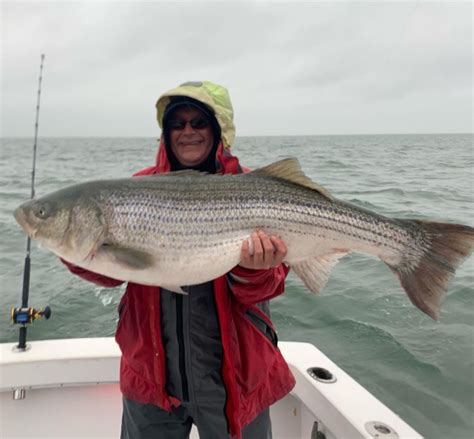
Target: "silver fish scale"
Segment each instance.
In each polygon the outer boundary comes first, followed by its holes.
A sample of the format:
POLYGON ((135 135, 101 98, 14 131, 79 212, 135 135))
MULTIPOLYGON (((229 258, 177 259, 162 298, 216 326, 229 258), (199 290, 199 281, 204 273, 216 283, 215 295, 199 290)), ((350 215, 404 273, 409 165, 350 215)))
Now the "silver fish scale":
POLYGON ((399 254, 410 252, 415 264, 421 253, 417 242, 427 242, 420 229, 403 226, 396 221, 336 200, 330 200, 309 189, 279 179, 248 174, 235 176, 171 176, 142 177, 114 182, 110 189, 104 187, 98 202, 103 205, 111 242, 130 244, 142 249, 171 248, 177 251, 224 246, 237 237, 256 229, 263 229, 281 236, 297 236, 301 239, 331 237, 334 241, 334 247, 341 247, 348 241, 359 244, 363 249, 374 246, 399 254))

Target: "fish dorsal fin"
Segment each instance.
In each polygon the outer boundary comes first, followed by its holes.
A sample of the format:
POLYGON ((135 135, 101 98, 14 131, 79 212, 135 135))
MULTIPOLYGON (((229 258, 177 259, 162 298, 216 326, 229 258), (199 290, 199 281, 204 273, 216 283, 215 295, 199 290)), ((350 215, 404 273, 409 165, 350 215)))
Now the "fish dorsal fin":
POLYGON ((328 190, 312 181, 309 177, 306 176, 302 170, 298 160, 295 158, 288 158, 273 163, 267 166, 257 169, 251 173, 258 175, 272 177, 288 181, 290 182, 316 191, 323 196, 329 199, 333 199, 332 195, 330 194, 328 190))

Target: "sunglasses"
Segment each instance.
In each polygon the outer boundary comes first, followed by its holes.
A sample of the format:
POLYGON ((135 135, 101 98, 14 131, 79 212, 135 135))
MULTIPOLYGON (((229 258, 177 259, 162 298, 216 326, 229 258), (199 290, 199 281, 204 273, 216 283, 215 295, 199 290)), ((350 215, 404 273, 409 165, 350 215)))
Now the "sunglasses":
POLYGON ((210 121, 205 118, 197 118, 187 121, 189 120, 178 119, 170 120, 167 125, 169 129, 174 130, 184 130, 188 122, 193 129, 202 129, 206 128, 210 125, 210 121))

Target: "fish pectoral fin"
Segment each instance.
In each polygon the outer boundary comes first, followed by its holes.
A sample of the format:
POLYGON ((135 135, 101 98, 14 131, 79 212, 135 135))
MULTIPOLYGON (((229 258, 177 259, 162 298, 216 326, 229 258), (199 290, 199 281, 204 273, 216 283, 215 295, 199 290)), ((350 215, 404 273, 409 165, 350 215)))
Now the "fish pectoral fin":
POLYGON ((333 253, 311 258, 295 264, 292 264, 291 267, 294 271, 301 279, 309 290, 316 294, 320 293, 326 284, 330 276, 332 268, 338 263, 339 259, 349 253, 349 250, 343 252, 333 253))
POLYGON ((98 252, 103 254, 113 259, 116 263, 125 268, 136 270, 142 270, 150 267, 153 263, 153 256, 148 253, 138 250, 105 243, 99 248, 98 252))

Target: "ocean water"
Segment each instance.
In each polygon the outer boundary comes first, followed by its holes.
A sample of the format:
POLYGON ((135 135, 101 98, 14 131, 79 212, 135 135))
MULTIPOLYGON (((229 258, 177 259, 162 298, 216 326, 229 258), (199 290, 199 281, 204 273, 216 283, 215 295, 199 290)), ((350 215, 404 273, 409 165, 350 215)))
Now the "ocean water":
MULTIPOLYGON (((290 274, 285 295, 272 301, 272 315, 281 340, 307 341, 314 344, 427 438, 470 438, 474 436, 474 257, 470 258, 458 271, 443 305, 440 321, 436 323, 413 307, 390 270, 379 261, 357 253, 346 257, 337 265, 323 294, 316 296, 308 292, 299 279, 290 274)), ((275 137, 249 137, 236 139, 233 150, 244 164, 254 168, 291 155, 299 158, 305 172, 339 198, 392 217, 430 219, 474 225, 474 151, 472 134, 452 135, 398 135, 275 137)), ((108 289, 97 287, 71 275, 53 255, 33 244, 30 301, 31 306, 51 305, 54 314, 49 321, 38 321, 28 332, 30 340, 84 337, 113 336, 117 320, 116 308, 123 288, 108 289)), ((99 178, 125 177, 154 162, 157 139, 143 138, 39 138, 35 189, 38 195, 78 182, 99 178)), ((29 198, 33 139, 3 138, 0 144, 0 342, 17 341, 18 330, 9 323, 9 307, 20 305, 26 238, 14 221, 12 211, 19 204, 29 198)))

